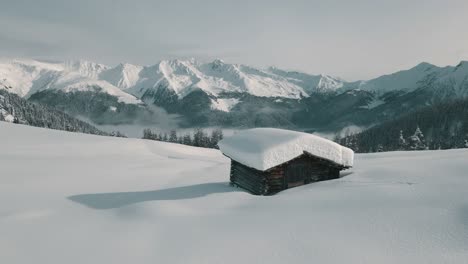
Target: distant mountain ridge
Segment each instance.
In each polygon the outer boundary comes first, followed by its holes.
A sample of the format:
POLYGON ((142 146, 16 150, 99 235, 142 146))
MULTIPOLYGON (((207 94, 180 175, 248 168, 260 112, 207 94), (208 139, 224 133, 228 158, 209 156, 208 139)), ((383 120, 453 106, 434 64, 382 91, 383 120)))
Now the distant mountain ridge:
POLYGON ((15 60, 7 62, 0 62, 0 86, 8 90, 9 92, 14 93, 22 97, 29 97, 35 93, 46 90, 55 90, 65 92, 99 90, 99 91, 116 97, 121 101, 127 103, 140 103, 138 99, 105 81, 98 78, 100 73, 108 69, 108 67, 103 65, 84 61, 57 63, 44 62, 33 60, 15 60))
POLYGON ((130 103, 138 103, 138 99, 132 97, 141 98, 146 92, 163 88, 171 90, 181 99, 195 90, 202 90, 213 97, 226 92, 247 93, 255 96, 295 98, 307 97, 311 92, 334 90, 343 86, 343 80, 323 75, 309 75, 301 72, 296 79, 291 72, 282 71, 272 68, 264 70, 238 64, 228 64, 219 59, 209 63, 202 63, 193 59, 187 60, 165 60, 150 66, 141 66, 129 64, 122 64, 112 67, 87 61, 72 61, 60 63, 44 62, 32 60, 13 60, 0 63, 0 85, 12 87, 11 91, 21 96, 29 96, 36 92, 48 89, 55 89, 65 91, 77 90, 82 91, 93 85, 100 86, 103 92, 116 96, 130 103), (124 91, 127 95, 120 93, 124 91))
POLYGON ((421 88, 448 89, 448 92, 453 92, 458 96, 466 96, 468 93, 468 61, 462 61, 456 66, 450 66, 440 67, 424 62, 419 64, 411 69, 399 71, 395 73, 381 76, 371 80, 348 84, 348 89, 352 88, 356 88, 376 93, 376 94, 381 95, 389 92, 398 91, 411 92, 421 88))
POLYGON ((462 61, 456 66, 439 67, 428 63, 422 63, 410 69, 400 71, 369 80, 350 82, 327 75, 315 75, 294 71, 288 71, 275 68, 260 69, 240 64, 230 64, 219 59, 204 63, 194 59, 182 60, 163 60, 151 66, 122 64, 112 67, 87 61, 55 62, 45 62, 33 60, 13 60, 0 62, 0 88, 37 102, 54 106, 72 115, 83 115, 97 123, 128 123, 142 115, 151 116, 151 107, 156 106, 171 114, 179 115, 185 126, 237 126, 246 127, 267 126, 337 130, 351 125, 369 127, 413 110, 445 100, 459 99, 468 96, 468 62, 462 61))

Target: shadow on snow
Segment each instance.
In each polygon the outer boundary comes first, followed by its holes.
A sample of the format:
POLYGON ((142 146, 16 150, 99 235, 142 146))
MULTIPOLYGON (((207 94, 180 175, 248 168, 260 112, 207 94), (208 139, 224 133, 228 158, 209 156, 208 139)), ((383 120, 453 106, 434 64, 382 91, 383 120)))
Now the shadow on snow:
POLYGON ((111 209, 148 201, 169 200, 177 200, 197 198, 206 196, 212 194, 234 192, 242 192, 242 190, 231 186, 226 182, 221 182, 219 183, 208 183, 185 186, 151 191, 127 192, 106 193, 88 194, 84 194, 69 196, 68 199, 94 209, 111 209))
MULTIPOLYGON (((228 182, 220 182, 216 183, 208 183, 185 186, 151 191, 127 192, 104 193, 88 194, 83 194, 66 197, 70 200, 94 209, 109 209, 118 208, 129 205, 150 201, 175 200, 192 199, 206 196, 212 194, 234 192, 244 192, 243 189, 230 186, 228 182)), ((353 173, 352 171, 348 172, 342 172, 340 178, 347 176, 353 173)))

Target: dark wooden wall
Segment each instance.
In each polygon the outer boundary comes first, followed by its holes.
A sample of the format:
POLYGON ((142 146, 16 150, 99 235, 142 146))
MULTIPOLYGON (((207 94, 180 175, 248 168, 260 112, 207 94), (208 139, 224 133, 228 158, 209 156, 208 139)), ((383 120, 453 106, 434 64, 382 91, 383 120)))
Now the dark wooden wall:
POLYGON ((270 195, 285 189, 302 185, 318 181, 334 179, 339 178, 339 171, 345 169, 329 161, 305 154, 288 162, 265 171, 260 171, 246 166, 231 159, 231 167, 230 178, 231 184, 245 189, 253 194, 260 195, 270 195))
POLYGON ((242 188, 254 194, 259 195, 264 195, 268 193, 266 179, 266 173, 246 166, 238 162, 231 160, 231 165, 230 178, 231 184, 242 188))

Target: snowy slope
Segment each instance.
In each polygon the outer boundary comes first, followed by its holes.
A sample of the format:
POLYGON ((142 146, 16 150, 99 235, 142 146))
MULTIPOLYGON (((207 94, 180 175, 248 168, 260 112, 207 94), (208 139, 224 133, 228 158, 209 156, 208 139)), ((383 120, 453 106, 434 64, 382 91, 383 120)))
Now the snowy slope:
POLYGON ((215 99, 211 99, 211 108, 217 110, 226 112, 230 112, 240 101, 239 99, 235 98, 217 98, 215 99))
POLYGON ((144 140, 101 137, 47 130, 0 122, 0 134, 1 142, 0 163, 0 262, 12 264, 27 263, 298 263, 465 263, 468 258, 468 203, 466 197, 468 186, 468 150, 401 152, 365 155, 356 155, 355 166, 340 179, 312 184, 288 190, 271 197, 253 196, 228 185, 229 161, 218 151, 144 140))

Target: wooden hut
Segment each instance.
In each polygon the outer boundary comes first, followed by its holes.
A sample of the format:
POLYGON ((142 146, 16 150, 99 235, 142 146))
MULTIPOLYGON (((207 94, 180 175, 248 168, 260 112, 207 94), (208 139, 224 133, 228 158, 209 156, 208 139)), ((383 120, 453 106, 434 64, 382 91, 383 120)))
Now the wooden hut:
POLYGON ((333 142, 310 134, 286 130, 267 128, 261 128, 241 131, 231 137, 222 140, 219 144, 220 150, 231 159, 230 180, 231 184, 242 188, 256 195, 270 195, 286 189, 314 182, 339 178, 340 171, 349 168, 353 165, 353 151, 333 142))

